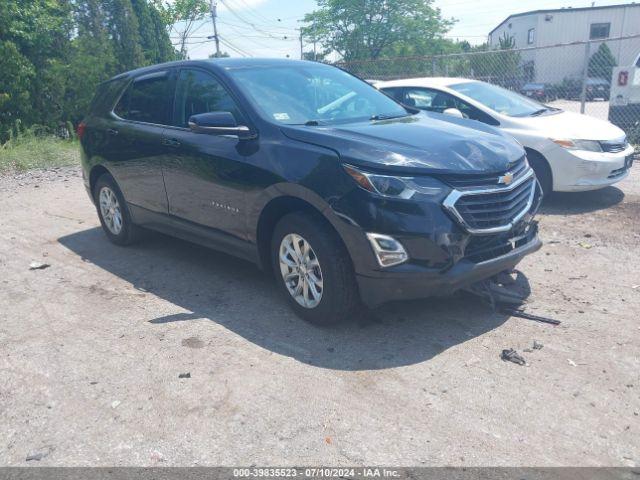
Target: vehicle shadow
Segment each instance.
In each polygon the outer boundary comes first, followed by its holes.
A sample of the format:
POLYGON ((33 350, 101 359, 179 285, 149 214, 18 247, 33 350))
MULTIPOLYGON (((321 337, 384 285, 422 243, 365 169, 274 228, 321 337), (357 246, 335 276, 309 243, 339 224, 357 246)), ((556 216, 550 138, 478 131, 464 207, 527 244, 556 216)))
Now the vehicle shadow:
POLYGON ((550 215, 569 215, 589 213, 609 208, 622 202, 625 196, 624 192, 615 186, 610 186, 599 190, 583 192, 557 192, 545 199, 539 213, 550 215))
POLYGON ((59 238, 59 243, 82 258, 132 284, 136 288, 172 303, 186 311, 146 320, 161 330, 167 323, 209 320, 215 322, 267 350, 322 368, 351 371, 392 368, 426 361, 447 349, 490 331, 504 323, 508 317, 494 312, 469 295, 461 294, 456 297, 390 304, 344 324, 325 328, 316 327, 297 318, 276 289, 271 278, 249 263, 181 240, 153 233, 139 245, 123 248, 110 244, 98 227, 59 238))

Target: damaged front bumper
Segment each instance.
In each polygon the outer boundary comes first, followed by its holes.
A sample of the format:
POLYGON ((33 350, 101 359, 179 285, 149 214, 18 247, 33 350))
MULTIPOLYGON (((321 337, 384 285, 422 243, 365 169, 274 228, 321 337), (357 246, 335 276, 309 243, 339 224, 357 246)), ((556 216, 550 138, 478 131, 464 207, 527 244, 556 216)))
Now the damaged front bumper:
POLYGON ((536 222, 531 222, 520 235, 512 238, 496 238, 494 243, 483 250, 483 254, 491 258, 486 259, 482 256, 467 255, 446 270, 429 268, 413 264, 399 266, 392 271, 387 271, 384 276, 371 277, 364 275, 357 275, 357 280, 363 302, 371 308, 390 301, 414 299, 446 295, 493 276, 505 270, 511 270, 527 255, 539 250, 543 244, 538 236, 538 227, 536 222))

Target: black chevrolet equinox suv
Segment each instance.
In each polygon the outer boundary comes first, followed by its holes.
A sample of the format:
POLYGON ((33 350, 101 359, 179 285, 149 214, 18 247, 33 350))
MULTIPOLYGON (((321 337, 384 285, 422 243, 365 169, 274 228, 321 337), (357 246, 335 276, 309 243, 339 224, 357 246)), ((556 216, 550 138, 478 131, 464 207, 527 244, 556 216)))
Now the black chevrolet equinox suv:
POLYGON ((79 126, 84 181, 107 238, 117 245, 133 243, 141 227, 157 230, 246 259, 271 272, 294 310, 303 318, 321 324, 344 320, 363 304, 372 307, 388 301, 448 294, 513 267, 526 255, 541 247, 533 217, 541 200, 539 186, 521 145, 495 128, 470 120, 409 109, 342 69, 312 62, 258 59, 221 59, 167 63, 124 73, 100 85, 87 116, 79 126))

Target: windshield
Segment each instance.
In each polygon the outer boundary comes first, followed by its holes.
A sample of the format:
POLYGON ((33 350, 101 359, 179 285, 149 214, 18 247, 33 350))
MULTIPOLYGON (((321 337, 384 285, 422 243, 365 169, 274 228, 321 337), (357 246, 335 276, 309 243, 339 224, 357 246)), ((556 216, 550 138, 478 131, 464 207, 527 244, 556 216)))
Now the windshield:
POLYGON ((407 116, 408 112, 394 101, 368 84, 337 68, 319 64, 304 66, 294 63, 290 66, 256 67, 230 70, 229 73, 243 91, 268 118, 282 124, 321 124, 344 123, 373 119, 383 119, 407 116))
POLYGON ((538 114, 542 111, 552 110, 556 111, 558 110, 546 107, 540 103, 525 97, 517 93, 483 82, 467 82, 451 85, 450 88, 478 102, 495 111, 508 116, 518 117, 527 116, 538 114))

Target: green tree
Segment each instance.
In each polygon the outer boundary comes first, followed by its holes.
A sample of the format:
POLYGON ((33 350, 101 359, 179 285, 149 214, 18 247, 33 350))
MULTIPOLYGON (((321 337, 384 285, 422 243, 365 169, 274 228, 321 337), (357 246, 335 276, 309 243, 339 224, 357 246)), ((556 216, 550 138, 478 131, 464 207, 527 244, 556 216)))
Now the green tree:
POLYGON ((617 66, 616 60, 606 43, 602 43, 594 54, 590 58, 588 66, 588 76, 591 78, 601 78, 610 81, 612 76, 613 69, 617 66))
POLYGON ((14 124, 19 118, 25 125, 38 124, 51 125, 60 117, 62 110, 60 98, 64 90, 65 77, 60 72, 58 67, 67 61, 69 50, 69 38, 72 26, 71 17, 71 4, 64 0, 3 0, 0 4, 0 51, 2 66, 0 70, 0 94, 3 106, 0 116, 1 134, 6 135, 8 126, 14 124))
POLYGON ((69 63, 64 69, 68 79, 64 97, 64 119, 78 123, 87 110, 97 84, 118 73, 119 67, 109 29, 109 11, 106 3, 99 0, 77 0, 74 9, 74 22, 77 35, 71 41, 71 53, 69 63))
POLYGON ((0 143, 7 139, 9 130, 15 130, 17 123, 28 129, 34 125, 42 125, 51 132, 71 121, 76 124, 85 114, 97 84, 120 72, 149 64, 176 59, 176 53, 171 44, 162 10, 157 9, 154 0, 0 0, 0 143))
POLYGON ((202 21, 209 11, 209 2, 206 0, 152 0, 155 7, 159 12, 164 23, 170 31, 178 36, 178 49, 180 58, 186 58, 188 41, 194 32, 198 22, 202 21))
POLYGON ((19 51, 15 43, 6 40, 0 42, 0 144, 8 136, 15 120, 27 117, 31 114, 30 103, 31 97, 30 86, 35 74, 35 67, 19 51))
POLYGON ((150 64, 162 63, 168 61, 176 59, 176 54, 170 39, 162 16, 153 4, 149 4, 146 0, 131 0, 132 7, 138 22, 139 27, 140 43, 146 62, 150 64))
POLYGON ((114 44, 114 51, 118 66, 118 70, 123 71, 130 70, 145 64, 145 59, 141 44, 141 38, 139 30, 139 24, 132 5, 131 0, 107 0, 106 5, 108 13, 108 17, 110 36, 114 44))
POLYGON ((440 41, 453 24, 453 20, 442 19, 440 10, 432 5, 434 0, 318 0, 319 9, 305 16, 302 32, 305 37, 316 39, 324 48, 324 53, 338 53, 345 62, 364 60, 373 60, 386 56, 394 55, 403 48, 410 49, 415 53, 427 51, 434 42, 440 41))

